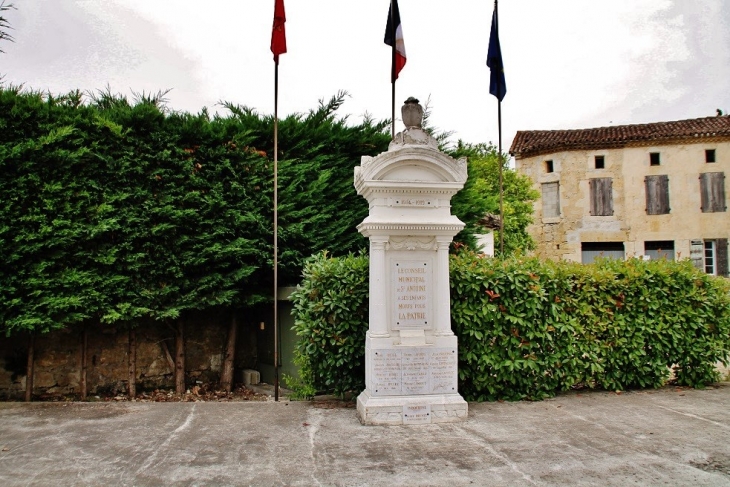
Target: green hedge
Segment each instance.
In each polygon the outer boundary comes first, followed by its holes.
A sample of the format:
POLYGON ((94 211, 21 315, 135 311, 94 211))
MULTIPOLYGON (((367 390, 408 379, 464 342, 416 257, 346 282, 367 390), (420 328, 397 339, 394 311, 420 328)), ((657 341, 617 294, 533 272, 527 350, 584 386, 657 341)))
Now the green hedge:
POLYGON ((368 327, 368 258, 362 255, 331 258, 325 252, 315 256, 305 264, 302 283, 291 296, 294 306, 295 324, 294 329, 299 336, 296 361, 302 370, 300 376, 309 382, 310 389, 334 392, 338 394, 364 389, 364 357, 365 337, 368 327))
MULTIPOLYGON (((452 328, 459 338, 459 363, 460 391, 468 400, 541 399, 578 385, 611 390, 660 387, 666 383, 673 368, 678 383, 700 388, 719 379, 714 365, 719 361, 726 362, 730 351, 730 282, 698 272, 689 262, 645 261, 602 261, 594 265, 545 262, 534 259, 510 259, 502 261, 464 252, 451 256, 452 328)), ((314 389, 338 392, 364 389, 364 339, 367 328, 367 258, 362 256, 334 259, 322 254, 314 257, 305 268, 304 279, 294 298, 295 329, 301 338, 298 351, 305 360, 314 389)))

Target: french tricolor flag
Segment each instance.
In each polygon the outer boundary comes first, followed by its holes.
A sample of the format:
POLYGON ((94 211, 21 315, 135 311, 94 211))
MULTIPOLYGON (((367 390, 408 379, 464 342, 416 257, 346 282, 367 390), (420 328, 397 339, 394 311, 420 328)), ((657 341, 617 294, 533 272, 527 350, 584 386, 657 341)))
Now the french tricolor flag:
POLYGON ((402 28, 397 0, 392 0, 389 10, 385 35, 384 40, 385 44, 389 45, 394 49, 393 64, 392 69, 391 82, 395 81, 406 63, 406 54, 402 28))

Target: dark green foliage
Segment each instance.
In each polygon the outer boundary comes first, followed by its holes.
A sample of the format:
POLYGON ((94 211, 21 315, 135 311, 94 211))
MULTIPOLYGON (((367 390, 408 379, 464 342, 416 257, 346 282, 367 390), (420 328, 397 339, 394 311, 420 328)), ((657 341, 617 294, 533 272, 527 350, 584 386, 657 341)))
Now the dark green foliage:
MULTIPOLYGON (((6 333, 48 330, 85 322, 136 322, 143 317, 170 321, 192 310, 247 306, 270 298, 273 274, 273 119, 230 104, 230 117, 168 112, 163 106, 165 93, 135 95, 134 103, 107 90, 89 95, 90 102, 78 91, 59 97, 0 86, 0 187, 6 203, 0 208, 0 253, 5 257, 0 273, 0 324, 6 333)), ((305 258, 315 252, 335 246, 341 254, 365 248, 368 242, 354 228, 367 215, 367 204, 352 187, 353 170, 362 155, 374 155, 388 148, 384 124, 367 121, 352 127, 334 114, 347 95, 342 92, 306 115, 292 115, 279 122, 279 212, 280 286, 297 282, 305 258)))
MULTIPOLYGON (((463 189, 452 198, 452 212, 466 224, 466 228, 453 239, 474 249, 476 242, 473 236, 476 233, 484 233, 479 222, 488 214, 499 216, 500 212, 499 183, 499 167, 500 161, 497 148, 492 145, 479 144, 473 145, 459 141, 455 149, 449 152, 452 157, 457 158, 466 157, 468 166, 468 179, 463 189)), ((539 195, 532 187, 532 182, 525 176, 519 174, 508 167, 508 157, 502 156, 503 177, 504 237, 504 251, 506 256, 516 253, 523 253, 534 248, 534 242, 527 232, 527 227, 532 221, 533 203, 539 195)), ((494 232, 495 248, 495 255, 499 255, 499 232, 497 228, 494 232)))
POLYGON ((364 386, 364 351, 368 317, 368 257, 350 255, 339 258, 332 258, 321 252, 306 263, 302 283, 291 297, 294 306, 295 324, 294 329, 300 337, 298 344, 299 365, 303 368, 302 379, 309 380, 313 390, 332 391, 337 394, 361 390, 364 386))
MULTIPOLYGON (((279 220, 280 274, 283 283, 294 284, 300 279, 302 263, 306 258, 320 251, 336 249, 337 254, 341 255, 366 249, 369 243, 357 232, 356 227, 368 214, 367 201, 356 193, 353 187, 354 167, 359 165, 362 156, 374 156, 386 150, 390 139, 386 130, 389 125, 384 122, 376 123, 366 118, 360 125, 352 126, 347 124, 347 118, 336 118, 336 111, 343 103, 348 94, 341 92, 306 115, 291 115, 279 121, 279 220)), ((227 105, 233 114, 250 132, 254 138, 252 144, 273 158, 273 117, 261 117, 246 108, 227 105)))
MULTIPOLYGON (((506 260, 483 258, 469 251, 451 256, 452 328, 459 338, 460 391, 468 400, 539 400, 576 386, 616 390, 660 387, 666 383, 673 368, 677 383, 700 388, 717 380, 716 362, 727 362, 730 351, 730 282, 696 271, 689 261, 602 261, 593 265, 511 258, 506 260)), ((296 296, 295 328, 300 337, 299 351, 308 361, 316 389, 342 391, 363 389, 363 342, 367 325, 367 264, 364 256, 332 259, 320 254, 309 265, 296 296), (348 349, 337 345, 347 343, 348 349)))
POLYGON ((205 114, 165 114, 149 96, 132 107, 125 99, 102 93, 89 106, 82 103, 78 92, 57 98, 7 88, 0 91, 0 187, 6 203, 0 208, 0 251, 6 261, 0 272, 0 322, 7 333, 24 330, 45 331, 86 321, 129 322, 145 316, 166 321, 189 310, 239 306, 269 298, 259 281, 270 274, 271 224, 260 210, 269 205, 270 194, 263 190, 271 180, 270 164, 264 156, 247 146, 249 138, 232 119, 210 118, 205 114))

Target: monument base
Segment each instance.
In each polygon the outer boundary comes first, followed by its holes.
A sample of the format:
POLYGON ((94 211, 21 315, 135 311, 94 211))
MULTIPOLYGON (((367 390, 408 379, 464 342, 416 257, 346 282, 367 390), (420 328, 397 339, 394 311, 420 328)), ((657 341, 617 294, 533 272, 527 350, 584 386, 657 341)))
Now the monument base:
POLYGON ((366 389, 357 398, 357 411, 360 422, 365 425, 406 425, 457 422, 465 420, 468 415, 468 403, 458 394, 446 394, 375 397, 366 389))

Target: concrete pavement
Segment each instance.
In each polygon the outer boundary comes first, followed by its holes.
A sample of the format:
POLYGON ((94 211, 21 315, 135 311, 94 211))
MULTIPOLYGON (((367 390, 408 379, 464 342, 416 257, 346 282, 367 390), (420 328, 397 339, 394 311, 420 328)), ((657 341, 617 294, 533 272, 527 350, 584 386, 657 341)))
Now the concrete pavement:
POLYGON ((469 404, 469 420, 457 424, 386 427, 360 426, 354 409, 321 407, 328 403, 289 402, 185 403, 0 403, 0 484, 4 486, 91 485, 148 486, 156 485, 357 486, 488 486, 609 485, 730 486, 730 383, 722 383, 716 388, 697 390, 674 388, 617 394, 602 392, 571 393, 543 402, 469 404))

